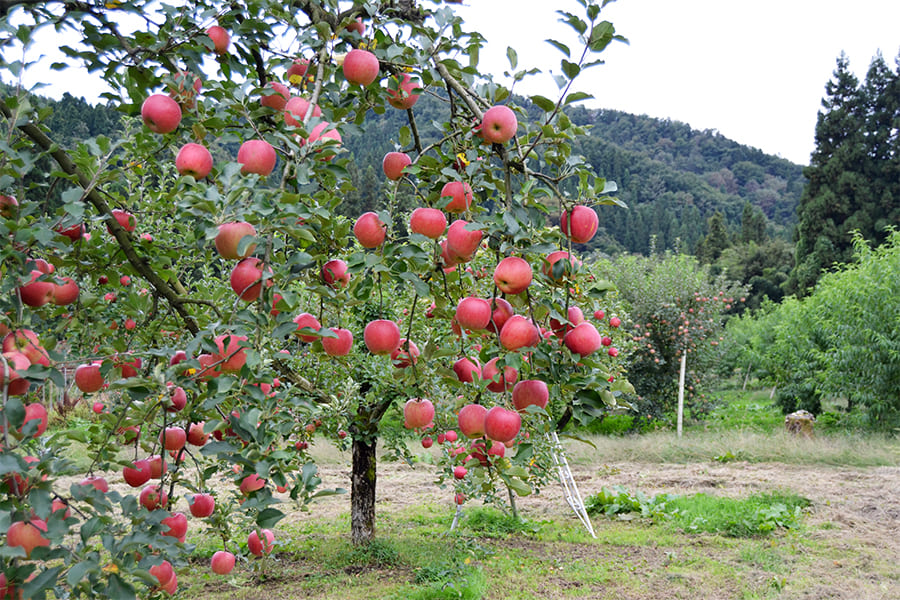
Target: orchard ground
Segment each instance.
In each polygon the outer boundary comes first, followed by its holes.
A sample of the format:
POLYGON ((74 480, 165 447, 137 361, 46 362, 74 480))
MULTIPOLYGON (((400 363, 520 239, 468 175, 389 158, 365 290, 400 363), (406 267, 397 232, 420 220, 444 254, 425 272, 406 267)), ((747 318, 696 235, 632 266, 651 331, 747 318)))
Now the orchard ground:
MULTIPOLYGON (((375 544, 356 549, 348 542, 349 495, 331 497, 315 502, 309 512, 292 512, 278 525, 276 553, 264 563, 240 561, 231 576, 210 575, 208 559, 221 543, 211 533, 200 535, 192 566, 179 569, 180 597, 237 599, 352 598, 666 598, 826 598, 887 599, 900 597, 900 538, 900 506, 894 501, 900 492, 900 443, 891 438, 824 433, 810 440, 788 436, 776 425, 781 418, 761 400, 768 394, 732 394, 745 422, 736 424, 733 414, 716 414, 703 425, 688 428, 680 441, 669 431, 622 437, 589 436, 596 448, 577 442, 567 442, 573 474, 584 497, 617 485, 650 496, 661 493, 689 496, 697 493, 738 498, 761 492, 789 492, 810 500, 798 528, 747 538, 685 532, 670 524, 631 516, 614 519, 598 516, 591 519, 598 538, 592 540, 566 504, 559 485, 551 485, 535 495, 517 500, 524 521, 519 524, 496 509, 467 502, 458 530, 449 532, 454 512, 451 493, 433 485, 434 470, 425 465, 380 461, 378 473, 378 535, 375 544)), ((348 456, 319 439, 313 447, 325 487, 348 487, 348 456)), ((427 463, 435 451, 413 448, 418 460, 427 463)), ((193 521, 190 530, 194 540, 205 526, 193 521)))

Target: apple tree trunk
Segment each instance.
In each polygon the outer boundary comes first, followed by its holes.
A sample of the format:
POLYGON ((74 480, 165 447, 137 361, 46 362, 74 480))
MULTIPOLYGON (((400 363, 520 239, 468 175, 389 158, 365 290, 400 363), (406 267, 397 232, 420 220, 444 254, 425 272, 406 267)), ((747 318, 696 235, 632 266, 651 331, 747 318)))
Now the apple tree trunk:
POLYGON ((375 538, 376 465, 376 452, 377 440, 370 440, 354 439, 352 443, 351 502, 351 540, 354 545, 360 545, 370 543, 375 538))

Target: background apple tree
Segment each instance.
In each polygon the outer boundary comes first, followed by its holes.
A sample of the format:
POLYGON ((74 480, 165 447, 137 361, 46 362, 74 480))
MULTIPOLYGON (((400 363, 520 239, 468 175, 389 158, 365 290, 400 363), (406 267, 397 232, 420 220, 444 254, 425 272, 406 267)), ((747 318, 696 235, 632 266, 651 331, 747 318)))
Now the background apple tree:
MULTIPOLYGON (((573 39, 550 42, 562 55, 555 93, 516 100, 510 88, 477 69, 481 39, 440 2, 200 2, 178 7, 156 2, 3 1, 1 38, 6 72, 15 78, 31 66, 10 58, 44 30, 76 31, 81 42, 61 47, 71 61, 101 75, 114 91, 103 96, 123 113, 123 135, 61 147, 24 88, 0 102, 3 130, 0 164, 0 232, 3 236, 0 323, 4 339, 0 530, 7 532, 0 559, 7 594, 124 597, 176 592, 175 566, 191 552, 186 509, 221 532, 223 548, 212 569, 227 573, 236 553, 271 553, 271 531, 285 502, 307 503, 322 493, 308 446, 324 437, 352 448, 351 540, 363 544, 375 536, 376 445, 384 415, 402 410, 407 429, 442 448, 439 478, 460 503, 473 496, 494 500, 529 494, 549 480, 553 431, 600 416, 628 389, 615 344, 619 320, 603 302, 610 285, 589 274, 575 250, 597 232, 595 205, 614 204, 615 185, 590 172, 571 144, 583 131, 566 117, 565 108, 590 96, 571 90, 572 82, 611 42, 622 39, 600 15, 602 2, 578 0, 559 12, 573 39), (362 132, 379 113, 405 110, 409 124, 399 129, 384 171, 390 180, 383 203, 354 222, 338 215, 337 208, 352 189, 340 132, 362 132), (81 401, 91 404, 96 416, 88 428, 46 428, 48 415, 81 401), (418 121, 414 100, 424 93, 446 103, 448 119, 418 121), (410 214, 399 199, 412 197, 422 212, 410 214)), ((514 83, 533 75, 509 48, 510 77, 514 83)), ((408 454, 406 437, 393 433, 384 441, 400 455, 408 454)))

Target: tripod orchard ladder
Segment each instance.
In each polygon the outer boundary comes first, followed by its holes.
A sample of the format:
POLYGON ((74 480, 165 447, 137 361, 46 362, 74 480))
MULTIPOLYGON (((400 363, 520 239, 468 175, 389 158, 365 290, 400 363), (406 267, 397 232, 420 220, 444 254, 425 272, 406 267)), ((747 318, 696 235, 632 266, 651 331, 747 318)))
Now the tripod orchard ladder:
POLYGON ((567 460, 563 451, 562 451, 557 433, 554 430, 550 435, 555 446, 552 452, 553 458, 557 468, 560 481, 564 491, 565 499, 592 537, 596 539, 596 535, 573 477, 567 460))

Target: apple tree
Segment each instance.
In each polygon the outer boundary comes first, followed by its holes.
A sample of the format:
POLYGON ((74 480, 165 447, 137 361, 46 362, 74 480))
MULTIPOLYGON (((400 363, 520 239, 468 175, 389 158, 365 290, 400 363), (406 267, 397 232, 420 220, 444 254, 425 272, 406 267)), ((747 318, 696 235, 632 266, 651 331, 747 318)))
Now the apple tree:
MULTIPOLYGON (((442 448, 439 468, 458 499, 525 495, 548 482, 554 443, 548 434, 604 413, 629 386, 610 340, 620 330, 602 312, 609 285, 592 277, 575 250, 597 232, 596 204, 614 203, 615 185, 590 172, 571 144, 583 131, 566 117, 565 108, 590 96, 572 89, 573 80, 619 35, 599 14, 607 1, 577 0, 559 13, 575 41, 550 41, 562 55, 555 96, 513 97, 511 88, 477 69, 481 38, 440 2, 199 2, 179 7, 155 2, 8 1, 0 5, 4 57, 28 47, 50 28, 76 35, 78 41, 60 46, 70 62, 101 76, 111 89, 103 98, 122 113, 122 131, 62 148, 24 88, 1 101, 4 153, 0 161, 0 234, 9 240, 0 253, 0 325, 3 329, 0 530, 7 531, 0 558, 6 595, 132 597, 177 591, 176 565, 190 552, 188 528, 206 521, 223 539, 211 567, 217 574, 230 571, 236 553, 267 554, 278 544, 271 533, 287 501, 305 505, 324 492, 308 447, 324 438, 352 447, 351 540, 363 544, 375 536, 376 446, 385 414, 401 410, 407 428, 442 448), (341 132, 361 132, 387 110, 404 110, 408 120, 384 155, 385 200, 351 222, 335 210, 352 188, 341 132), (48 409, 88 403, 94 415, 89 426, 48 428, 48 409), (445 106, 445 119, 420 123, 414 104, 425 93, 445 106), (419 205, 409 214, 398 207, 400 193, 413 194, 419 205)), ((512 84, 533 74, 508 50, 512 84)), ((16 78, 32 66, 7 60, 5 71, 16 78)), ((407 451, 402 435, 386 440, 400 455, 407 451)))

